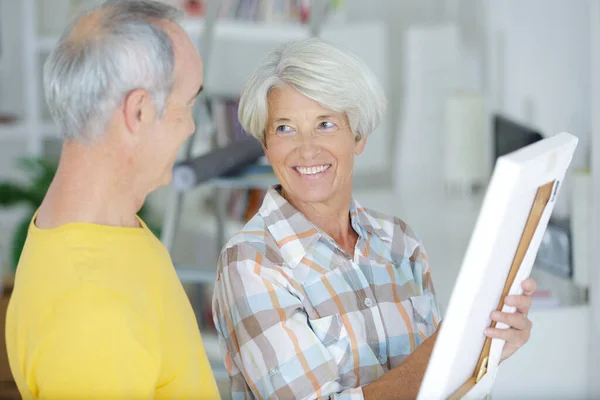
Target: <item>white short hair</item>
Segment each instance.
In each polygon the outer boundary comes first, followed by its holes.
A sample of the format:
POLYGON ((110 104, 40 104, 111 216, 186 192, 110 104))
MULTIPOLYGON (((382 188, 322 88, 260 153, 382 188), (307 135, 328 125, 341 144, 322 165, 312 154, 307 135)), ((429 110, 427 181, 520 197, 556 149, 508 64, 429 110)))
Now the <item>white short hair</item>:
POLYGON ((268 118, 268 95, 272 89, 286 84, 294 87, 297 91, 328 109, 346 114, 352 131, 358 139, 369 135, 378 125, 385 111, 386 101, 384 92, 372 71, 355 55, 316 38, 312 38, 289 42, 277 48, 264 59, 251 76, 241 95, 238 116, 243 129, 264 143, 265 128, 268 118))
POLYGON ((106 125, 127 94, 133 89, 146 89, 149 93, 161 116, 164 112, 168 97, 172 89, 175 60, 173 46, 166 32, 154 22, 162 20, 178 21, 182 15, 180 10, 162 2, 149 0, 108 0, 93 10, 99 16, 99 20, 92 22, 94 32, 83 37, 77 37, 74 29, 88 13, 81 16, 69 26, 48 58, 44 66, 44 87, 47 104, 63 138, 87 142, 95 140, 103 134, 106 125))

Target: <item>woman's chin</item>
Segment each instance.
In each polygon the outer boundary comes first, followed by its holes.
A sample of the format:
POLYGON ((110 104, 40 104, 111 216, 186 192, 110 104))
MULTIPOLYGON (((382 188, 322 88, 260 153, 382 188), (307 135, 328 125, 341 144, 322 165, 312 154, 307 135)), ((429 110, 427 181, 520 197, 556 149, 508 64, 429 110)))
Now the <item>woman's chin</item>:
POLYGON ((331 185, 300 185, 287 192, 292 194, 293 197, 292 200, 296 200, 302 203, 320 203, 328 201, 332 197, 334 196, 335 192, 331 185))
POLYGON ((294 176, 288 176, 285 180, 288 185, 283 185, 284 190, 291 198, 292 202, 296 201, 303 203, 323 203, 328 201, 340 191, 332 172, 328 170, 322 174, 318 174, 313 176, 302 176, 296 172, 294 176))

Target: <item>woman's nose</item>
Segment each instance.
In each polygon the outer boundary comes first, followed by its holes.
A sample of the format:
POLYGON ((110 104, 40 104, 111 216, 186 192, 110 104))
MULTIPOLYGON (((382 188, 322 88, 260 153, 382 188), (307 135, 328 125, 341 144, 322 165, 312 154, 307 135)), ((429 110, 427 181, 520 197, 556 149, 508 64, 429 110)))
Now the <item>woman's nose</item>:
POLYGON ((311 159, 318 155, 320 151, 320 147, 318 143, 317 136, 310 132, 311 133, 298 135, 299 142, 298 147, 299 154, 305 159, 311 159))

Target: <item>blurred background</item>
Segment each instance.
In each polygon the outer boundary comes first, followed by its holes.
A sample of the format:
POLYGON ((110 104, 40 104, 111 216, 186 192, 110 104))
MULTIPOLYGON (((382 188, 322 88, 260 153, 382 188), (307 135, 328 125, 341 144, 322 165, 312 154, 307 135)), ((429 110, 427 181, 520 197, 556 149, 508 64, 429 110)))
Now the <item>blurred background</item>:
MULTIPOLYGON (((214 167, 215 151, 248 142, 236 119, 240 89, 260 59, 280 42, 315 35, 354 52, 368 64, 385 88, 389 103, 385 119, 369 139, 365 152, 356 159, 354 197, 364 206, 403 218, 421 237, 429 254, 433 277, 442 310, 447 306, 496 158, 538 140, 567 130, 581 139, 532 272, 539 286, 530 315, 535 324, 529 344, 501 367, 494 390, 493 399, 577 399, 600 398, 600 344, 600 275, 599 271, 600 127, 599 112, 600 86, 596 72, 600 66, 600 0, 165 0, 185 8, 184 28, 197 45, 205 62, 204 93, 196 111, 197 131, 180 153, 181 162, 198 156, 203 166, 214 167)), ((54 173, 62 144, 44 102, 41 79, 42 66, 61 32, 75 14, 99 1, 91 0, 0 0, 0 265, 5 278, 3 306, 10 295, 10 283, 30 219, 54 173)), ((169 249, 195 309, 203 338, 224 398, 229 396, 228 380, 220 356, 211 316, 211 295, 219 249, 257 211, 266 189, 276 181, 254 146, 246 152, 246 169, 211 179, 180 170, 171 186, 152 194, 140 213, 169 249)), ((4 356, 0 354, 0 383, 12 380, 4 356)))

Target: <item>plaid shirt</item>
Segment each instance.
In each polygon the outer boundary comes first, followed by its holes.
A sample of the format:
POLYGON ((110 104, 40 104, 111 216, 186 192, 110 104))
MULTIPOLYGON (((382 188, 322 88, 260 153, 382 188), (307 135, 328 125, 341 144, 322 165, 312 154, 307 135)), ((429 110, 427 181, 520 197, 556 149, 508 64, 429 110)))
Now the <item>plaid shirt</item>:
POLYGON ((422 244, 413 232, 403 221, 364 209, 355 201, 351 202, 350 214, 352 226, 359 236, 354 253, 349 255, 327 235, 309 221, 279 194, 279 187, 273 187, 266 195, 261 209, 242 231, 235 235, 224 248, 219 259, 213 302, 214 319, 226 367, 232 379, 233 399, 252 398, 308 399, 312 398, 363 399, 361 386, 368 384, 399 364, 436 330, 440 315, 431 280, 429 266, 422 244))

